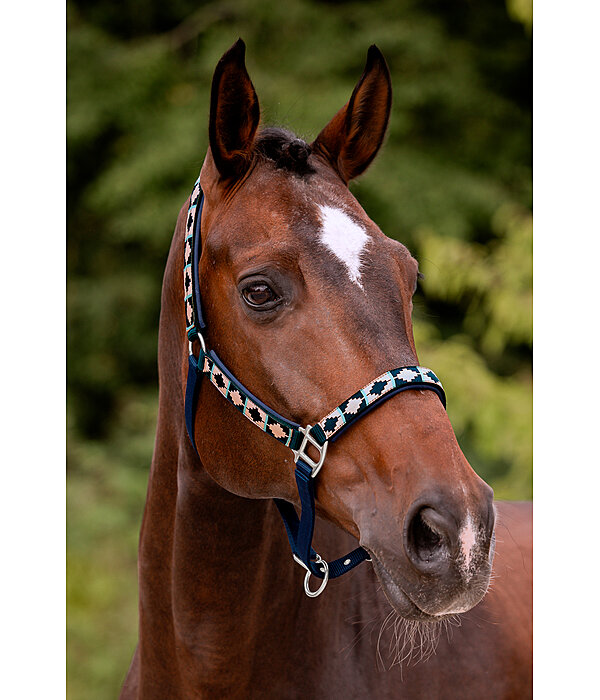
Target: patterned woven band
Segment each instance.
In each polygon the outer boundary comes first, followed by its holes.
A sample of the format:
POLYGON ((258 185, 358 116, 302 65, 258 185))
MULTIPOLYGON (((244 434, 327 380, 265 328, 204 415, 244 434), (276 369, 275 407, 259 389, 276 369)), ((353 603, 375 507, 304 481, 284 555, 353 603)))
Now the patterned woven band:
MULTIPOLYGON (((417 389, 430 388, 437 392, 444 404, 445 398, 441 382, 431 370, 418 366, 404 366, 384 373, 351 396, 311 428, 311 434, 319 444, 335 439, 346 427, 365 413, 376 403, 388 395, 409 388, 417 389)), ((205 353, 201 349, 198 364, 203 372, 222 395, 253 424, 286 446, 296 450, 303 438, 299 425, 284 418, 264 404, 234 378, 215 354, 205 353)))

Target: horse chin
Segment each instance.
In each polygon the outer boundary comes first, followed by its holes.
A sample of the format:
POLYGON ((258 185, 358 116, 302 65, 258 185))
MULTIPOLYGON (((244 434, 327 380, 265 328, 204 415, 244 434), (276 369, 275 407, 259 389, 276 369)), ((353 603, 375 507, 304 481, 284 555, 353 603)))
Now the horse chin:
MULTIPOLYGON (((408 620, 417 620, 423 622, 437 622, 454 617, 458 614, 464 613, 476 606, 484 597, 488 589, 490 574, 488 568, 477 577, 478 583, 472 587, 451 606, 446 603, 442 603, 438 606, 432 604, 428 612, 419 606, 386 568, 378 557, 372 554, 372 564, 387 600, 401 617, 408 620)), ((491 556, 489 568, 491 571, 491 556)))
POLYGON ((428 621, 437 621, 451 616, 449 615, 435 616, 424 611, 419 608, 385 568, 381 562, 372 554, 372 563, 376 574, 381 584, 384 593, 389 602, 399 615, 405 619, 411 620, 428 621))

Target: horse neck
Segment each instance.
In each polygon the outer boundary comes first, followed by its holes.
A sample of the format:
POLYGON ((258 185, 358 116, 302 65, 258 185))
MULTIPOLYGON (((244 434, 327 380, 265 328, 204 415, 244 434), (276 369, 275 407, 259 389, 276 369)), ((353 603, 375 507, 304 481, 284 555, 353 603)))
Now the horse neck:
MULTIPOLYGON (((224 490, 208 475, 199 461, 189 453, 183 437, 178 446, 161 444, 154 457, 140 544, 140 654, 142 666, 156 670, 170 667, 168 682, 172 692, 173 670, 177 668, 182 697, 192 697, 209 677, 214 684, 223 683, 223 693, 230 687, 245 687, 253 673, 253 653, 266 627, 276 628, 282 621, 277 619, 275 610, 294 610, 302 593, 294 574, 288 546, 276 510, 270 502, 240 498, 224 490), (278 606, 274 609, 272 600, 277 600, 278 606)), ((144 671, 140 677, 155 687, 161 680, 144 671)))
MULTIPOLYGON (((185 371, 173 359, 186 360, 180 283, 183 233, 183 221, 180 215, 167 265, 163 287, 159 343, 159 368, 160 388, 157 433, 140 541, 139 566, 140 590, 140 661, 143 666, 155 668, 178 668, 182 687, 191 682, 196 689, 204 678, 226 678, 228 683, 249 677, 253 655, 247 651, 255 647, 265 627, 286 626, 279 611, 297 609, 303 595, 298 573, 293 566, 284 528, 272 501, 241 498, 220 487, 207 472, 192 448, 186 433, 183 406, 185 371)), ((141 673, 155 685, 160 682, 154 674, 141 673)))

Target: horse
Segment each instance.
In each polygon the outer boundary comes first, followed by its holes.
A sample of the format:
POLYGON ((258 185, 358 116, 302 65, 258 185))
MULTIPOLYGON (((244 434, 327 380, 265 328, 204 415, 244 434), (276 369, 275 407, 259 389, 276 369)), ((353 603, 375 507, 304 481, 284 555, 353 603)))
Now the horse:
POLYGON ((122 699, 259 698, 526 698, 531 696, 531 503, 494 503, 492 489, 474 472, 459 447, 444 407, 443 389, 432 371, 419 366, 412 330, 412 299, 419 275, 418 264, 404 245, 385 236, 348 190, 348 183, 367 169, 383 143, 391 108, 391 79, 385 59, 376 46, 369 47, 365 68, 349 99, 310 145, 285 129, 260 126, 259 101, 245 65, 245 45, 240 38, 221 58, 213 75, 209 121, 209 146, 193 196, 180 210, 164 274, 159 331, 159 404, 156 439, 139 542, 139 640, 121 692, 122 699), (353 549, 332 563, 327 558, 353 549))

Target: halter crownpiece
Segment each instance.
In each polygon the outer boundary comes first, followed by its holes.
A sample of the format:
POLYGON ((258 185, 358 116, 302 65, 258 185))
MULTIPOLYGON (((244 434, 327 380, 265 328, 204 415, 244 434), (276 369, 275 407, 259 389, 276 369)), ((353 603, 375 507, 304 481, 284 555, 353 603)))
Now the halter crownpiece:
POLYGON ((201 249, 201 219, 204 197, 198 177, 193 189, 189 205, 184 246, 184 298, 189 351, 185 406, 186 427, 191 442, 197 453, 194 432, 194 423, 201 380, 204 374, 226 400, 254 425, 293 451, 295 465, 295 476, 301 504, 300 519, 293 504, 280 499, 274 499, 284 523, 292 551, 293 559, 307 570, 303 586, 308 597, 316 597, 323 591, 329 579, 338 577, 370 558, 368 552, 361 546, 345 556, 328 563, 312 548, 315 519, 314 480, 324 463, 329 442, 334 442, 354 422, 395 394, 410 389, 435 391, 445 408, 445 395, 441 382, 431 370, 418 366, 405 366, 385 372, 344 401, 313 426, 302 427, 297 423, 285 418, 254 396, 225 366, 214 351, 207 350, 202 332, 207 328, 203 317, 198 274, 201 249), (318 589, 313 591, 308 587, 311 574, 323 580, 318 589), (197 359, 193 352, 193 343, 196 339, 201 345, 197 359), (307 452, 309 444, 318 455, 315 461, 307 452))

